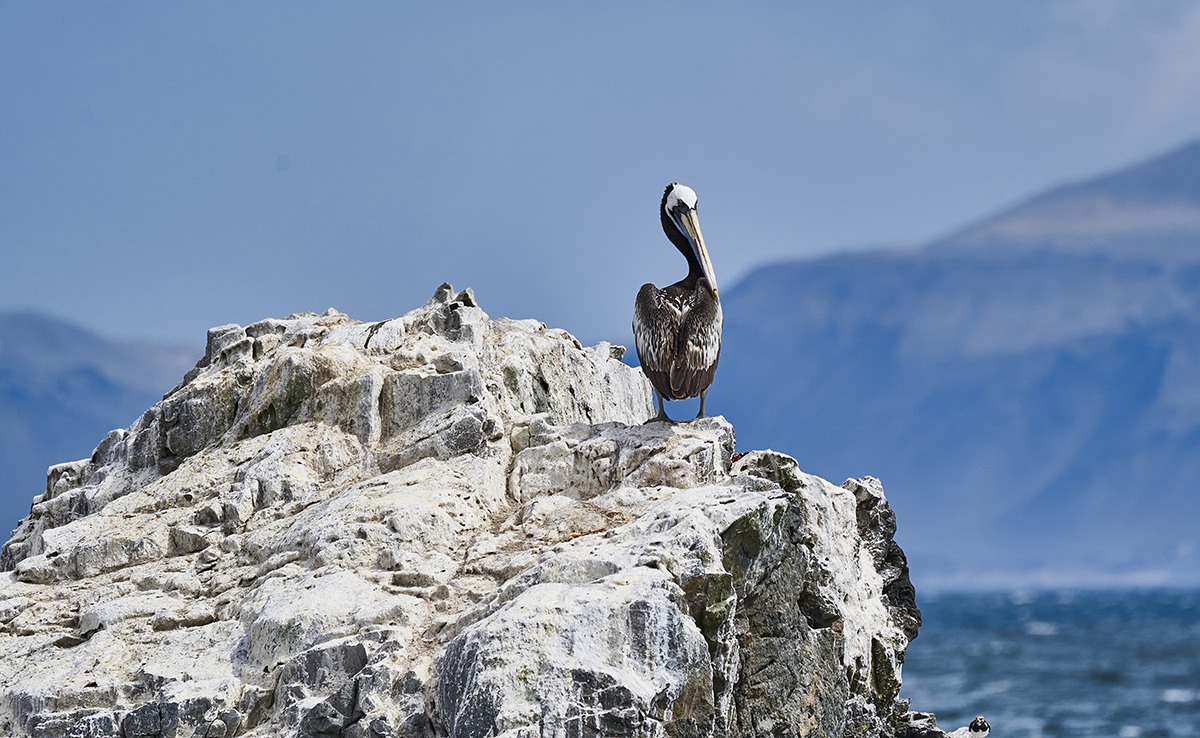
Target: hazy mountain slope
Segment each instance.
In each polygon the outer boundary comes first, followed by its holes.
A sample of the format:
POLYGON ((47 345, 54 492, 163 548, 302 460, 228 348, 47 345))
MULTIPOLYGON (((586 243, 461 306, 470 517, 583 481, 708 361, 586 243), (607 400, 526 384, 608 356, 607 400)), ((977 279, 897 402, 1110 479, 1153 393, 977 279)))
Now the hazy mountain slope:
POLYGON ((112 428, 127 426, 179 381, 198 356, 195 350, 113 342, 62 321, 33 313, 4 313, 0 315, 0 523, 2 529, 8 531, 28 512, 32 497, 44 490, 46 470, 49 465, 89 456, 98 441, 112 428))
POLYGON ((1200 481, 1200 238, 1181 217, 1166 225, 1152 214, 1190 212, 1200 200, 1200 146, 1192 145, 1146 165, 1048 193, 930 247, 910 251, 861 253, 767 267, 754 272, 722 298, 726 319, 721 366, 709 406, 731 418, 749 447, 781 440, 807 471, 834 478, 872 474, 884 479, 906 524, 898 536, 914 561, 917 579, 954 584, 1007 579, 999 574, 1044 570, 1080 582, 1098 574, 1148 580, 1167 572, 1196 580, 1200 481), (1088 210, 1124 214, 1107 230, 1078 214, 1088 210), (1130 230, 1133 212, 1151 225, 1130 230))
POLYGON ((1080 252, 1150 255, 1160 258, 1194 260, 1196 239, 1200 238, 1200 140, 1157 158, 1108 175, 1051 189, 980 223, 972 225, 942 241, 937 247, 976 249, 1001 246, 1008 250, 1068 250, 1080 252))

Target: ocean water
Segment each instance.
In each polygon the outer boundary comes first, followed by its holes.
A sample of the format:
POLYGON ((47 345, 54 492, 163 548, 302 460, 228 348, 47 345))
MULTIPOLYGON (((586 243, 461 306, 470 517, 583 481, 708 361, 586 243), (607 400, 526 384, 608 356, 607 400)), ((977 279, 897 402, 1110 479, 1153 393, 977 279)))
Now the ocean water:
POLYGON ((936 713, 938 727, 948 731, 964 726, 977 714, 986 717, 996 738, 1036 738, 1047 735, 1087 738, 1151 738, 1200 735, 1200 591, 1131 591, 991 594, 944 594, 917 598, 924 619, 919 636, 908 648, 901 696, 912 699, 912 709, 936 713))

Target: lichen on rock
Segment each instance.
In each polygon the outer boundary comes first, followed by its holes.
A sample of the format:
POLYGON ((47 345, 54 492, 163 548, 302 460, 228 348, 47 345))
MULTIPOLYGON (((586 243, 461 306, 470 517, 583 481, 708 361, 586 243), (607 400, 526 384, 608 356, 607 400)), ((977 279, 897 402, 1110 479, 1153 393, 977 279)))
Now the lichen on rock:
POLYGON ((867 477, 838 487, 801 471, 793 459, 767 450, 735 455, 734 429, 720 417, 676 424, 643 423, 654 414, 649 383, 608 344, 584 348, 569 334, 534 321, 490 320, 470 293, 443 285, 425 306, 389 322, 361 323, 333 310, 211 329, 205 356, 174 390, 127 429, 110 432, 89 459, 51 467, 43 492, 0 553, 0 734, 24 736, 327 736, 366 737, 771 736, 905 735, 930 726, 897 699, 904 651, 920 623, 891 511, 877 481, 867 477))

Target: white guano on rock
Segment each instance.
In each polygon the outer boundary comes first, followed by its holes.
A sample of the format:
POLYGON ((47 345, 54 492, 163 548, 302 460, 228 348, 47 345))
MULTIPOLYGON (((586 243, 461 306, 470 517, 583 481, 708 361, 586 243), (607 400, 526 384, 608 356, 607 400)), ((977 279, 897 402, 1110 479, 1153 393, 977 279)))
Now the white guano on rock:
POLYGON ((801 472, 793 459, 770 451, 735 454, 733 428, 721 418, 642 425, 654 412, 647 380, 619 361, 624 349, 603 343, 585 349, 569 334, 534 321, 490 320, 467 291, 442 286, 425 306, 391 321, 363 324, 333 310, 211 329, 205 359, 130 428, 111 432, 88 459, 51 467, 42 493, 0 554, 0 734, 19 736, 244 736, 450 737, 923 735, 897 696, 904 651, 919 621, 890 510, 878 482, 868 477, 839 487, 801 472))

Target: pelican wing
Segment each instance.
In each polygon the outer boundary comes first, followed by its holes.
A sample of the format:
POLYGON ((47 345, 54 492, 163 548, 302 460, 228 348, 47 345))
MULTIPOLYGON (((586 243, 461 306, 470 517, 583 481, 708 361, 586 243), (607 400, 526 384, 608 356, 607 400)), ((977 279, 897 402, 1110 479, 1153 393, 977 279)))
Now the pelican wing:
POLYGON ((670 381, 672 391, 678 397, 696 397, 711 384, 719 358, 722 324, 722 313, 720 303, 707 288, 702 285, 693 292, 684 312, 677 340, 677 348, 672 367, 670 381))
POLYGON ((636 349, 642 370, 660 395, 668 399, 673 399, 670 384, 671 369, 676 351, 678 331, 683 318, 682 305, 677 301, 669 299, 666 290, 660 290, 648 282, 640 289, 636 299, 633 320, 633 328, 636 349))
POLYGON ((637 352, 644 373, 664 399, 677 400, 697 396, 711 384, 719 356, 722 316, 719 302, 706 287, 688 291, 677 284, 662 290, 648 283, 639 292, 635 306, 633 327, 637 352))

